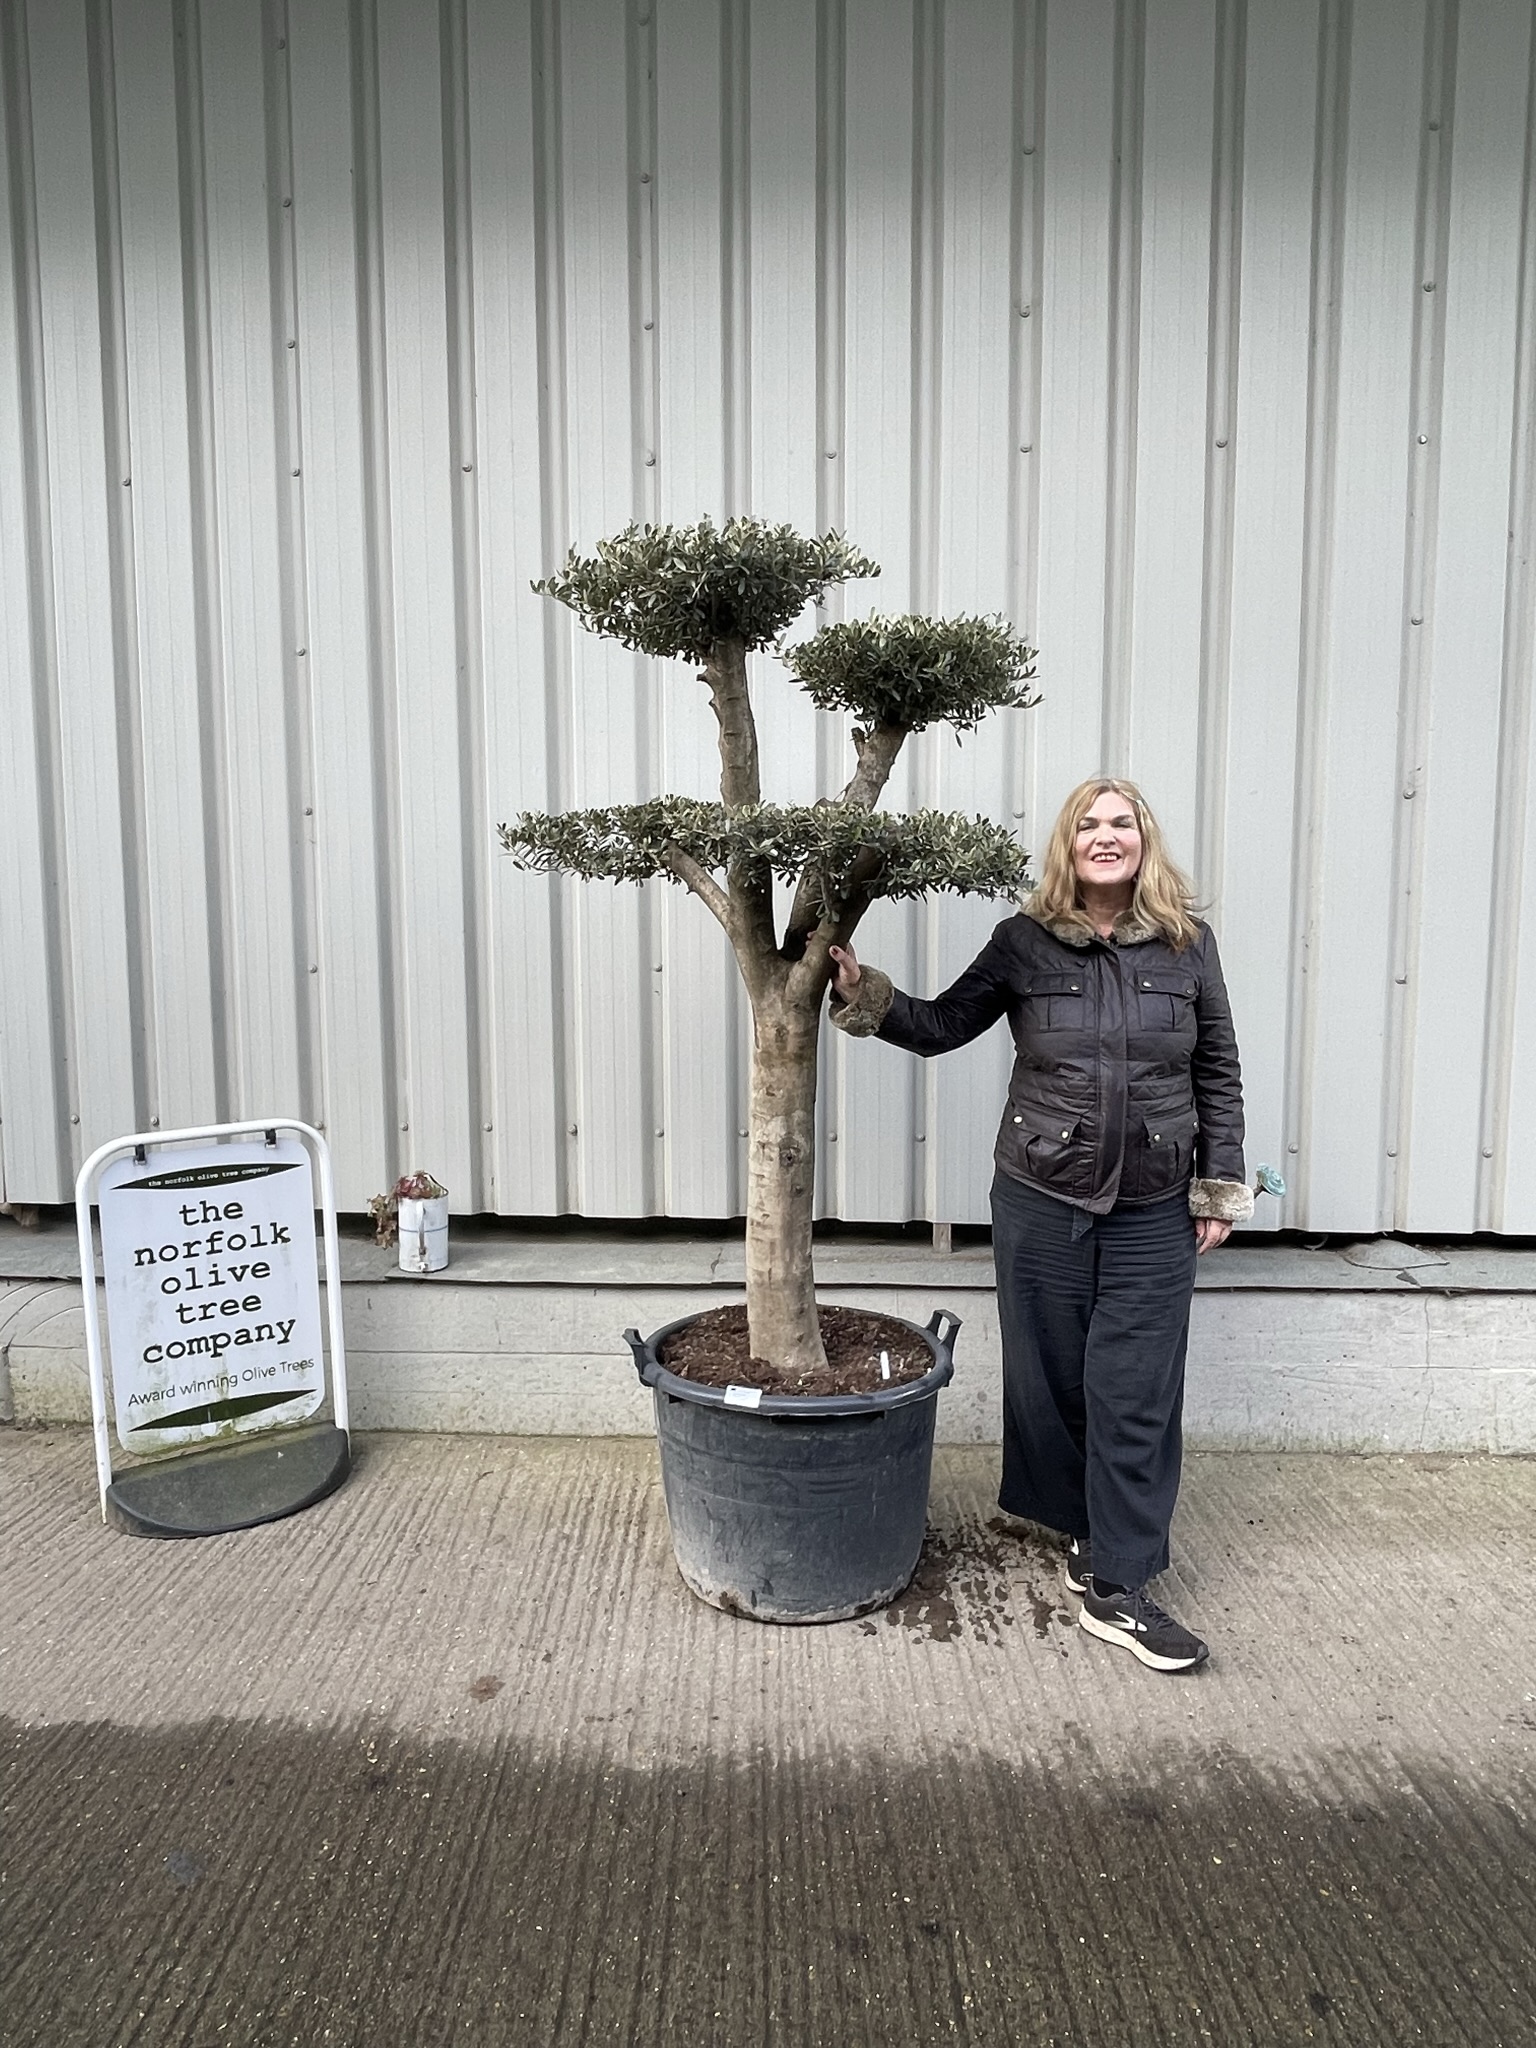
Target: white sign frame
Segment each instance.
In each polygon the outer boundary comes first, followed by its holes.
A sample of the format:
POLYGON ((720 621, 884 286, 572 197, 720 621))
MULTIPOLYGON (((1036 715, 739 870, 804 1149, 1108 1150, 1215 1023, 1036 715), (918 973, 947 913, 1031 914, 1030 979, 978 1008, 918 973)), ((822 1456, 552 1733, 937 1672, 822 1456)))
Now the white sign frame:
POLYGON ((96 1281, 96 1249, 91 1210, 104 1167, 121 1158, 160 1149, 224 1139, 261 1137, 276 1131, 294 1134, 305 1144, 317 1169, 325 1255, 323 1281, 330 1352, 329 1375, 335 1427, 349 1436, 349 1416, 340 1287, 340 1262, 334 1180, 328 1144, 320 1131, 293 1118, 267 1117, 217 1125, 141 1133, 107 1142, 88 1157, 76 1179, 76 1210, 96 1467, 102 1519, 107 1520, 107 1494, 113 1480, 104 1350, 96 1281))

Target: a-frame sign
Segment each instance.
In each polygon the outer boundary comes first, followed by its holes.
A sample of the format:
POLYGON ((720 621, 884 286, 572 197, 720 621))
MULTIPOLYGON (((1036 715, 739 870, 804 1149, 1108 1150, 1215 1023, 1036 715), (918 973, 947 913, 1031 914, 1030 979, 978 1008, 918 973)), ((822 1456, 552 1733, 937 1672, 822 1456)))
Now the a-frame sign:
POLYGON ((119 1138, 93 1152, 77 1176, 76 1199, 97 1472, 103 1517, 134 1534, 170 1537, 217 1533, 276 1519, 328 1495, 346 1478, 350 1461, 334 1186, 328 1148, 317 1130, 288 1118, 265 1120, 119 1138), (319 1170, 330 1356, 327 1376, 314 1231, 316 1166, 319 1170), (94 1273, 93 1204, 99 1215, 109 1346, 104 1359, 94 1273), (116 1442, 137 1461, 114 1476, 109 1425, 108 1362, 116 1442), (330 1379, 331 1419, 319 1419, 330 1379))

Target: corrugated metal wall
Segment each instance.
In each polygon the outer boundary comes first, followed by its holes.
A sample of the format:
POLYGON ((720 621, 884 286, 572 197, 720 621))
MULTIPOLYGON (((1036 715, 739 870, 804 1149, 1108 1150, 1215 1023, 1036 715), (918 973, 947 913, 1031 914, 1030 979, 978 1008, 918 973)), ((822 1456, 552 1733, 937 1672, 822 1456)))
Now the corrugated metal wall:
MULTIPOLYGON (((530 577, 625 521, 747 510, 849 532, 886 570, 848 609, 1001 609, 1039 640, 1045 703, 965 742, 927 736, 898 776, 903 798, 1012 816, 1036 845, 1064 788, 1099 764, 1140 776, 1213 901, 1240 1020, 1255 1157, 1285 1164, 1289 1222, 1313 1228, 1536 1231, 1536 850, 1530 796, 1536 609, 1536 241, 1532 0, 339 0, 4 0, 0 311, 0 1117, 6 1196, 62 1201, 82 1150, 126 1130, 282 1109, 327 1127, 351 1208, 412 1165, 436 1170, 462 1210, 723 1216, 742 1207, 743 1016, 713 924, 679 892, 546 884, 494 854, 492 824, 517 810, 713 787, 713 731, 696 681, 604 648, 527 590, 530 577)), ((981 1218, 1006 1050, 999 1038, 927 1069, 876 1046, 834 1047, 824 1094, 826 1208, 849 1218, 981 1218)), ((999 911, 949 902, 872 917, 863 950, 924 991, 959 969, 999 911)), ((844 740, 762 665, 767 787, 804 798, 841 784, 844 740)))

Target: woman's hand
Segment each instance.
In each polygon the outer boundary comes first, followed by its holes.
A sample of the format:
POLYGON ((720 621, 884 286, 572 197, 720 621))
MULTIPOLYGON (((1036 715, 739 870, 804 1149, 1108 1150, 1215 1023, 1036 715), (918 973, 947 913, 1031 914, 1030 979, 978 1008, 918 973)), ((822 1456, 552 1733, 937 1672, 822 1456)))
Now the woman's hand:
POLYGON ((834 945, 829 947, 829 956, 834 964, 833 985, 838 995, 845 1001, 851 997, 861 978, 861 969, 851 946, 845 948, 834 945))
POLYGON ((1197 1256, 1219 1247, 1226 1241, 1231 1232, 1232 1226, 1230 1222, 1216 1218, 1202 1217, 1195 1220, 1197 1256))

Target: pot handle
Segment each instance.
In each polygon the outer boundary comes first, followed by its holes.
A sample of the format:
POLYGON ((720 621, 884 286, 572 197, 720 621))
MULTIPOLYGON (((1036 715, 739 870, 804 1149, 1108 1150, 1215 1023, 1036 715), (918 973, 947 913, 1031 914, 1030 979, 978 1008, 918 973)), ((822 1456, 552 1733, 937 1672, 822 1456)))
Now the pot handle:
POLYGON ((623 1332, 624 1341, 630 1346, 637 1372, 643 1384, 653 1384, 647 1375, 647 1346, 636 1328, 631 1327, 623 1332))
POLYGON ((962 1326, 961 1319, 945 1308, 934 1311, 925 1327, 935 1338, 941 1354, 947 1358, 952 1358, 954 1342, 962 1326))

